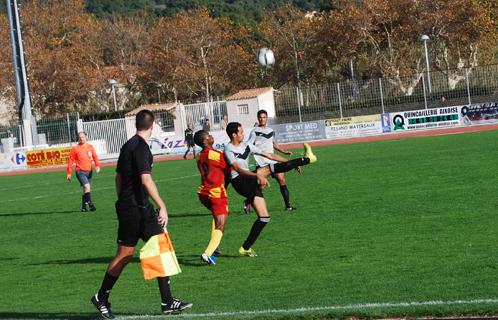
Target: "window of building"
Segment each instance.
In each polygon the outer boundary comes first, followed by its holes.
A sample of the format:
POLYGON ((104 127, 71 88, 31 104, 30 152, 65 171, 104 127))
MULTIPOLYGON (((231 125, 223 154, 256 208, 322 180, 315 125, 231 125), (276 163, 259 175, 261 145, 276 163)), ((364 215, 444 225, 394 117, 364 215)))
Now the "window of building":
POLYGON ((238 107, 238 114, 240 115, 245 114, 249 114, 249 109, 248 104, 242 104, 244 105, 240 105, 236 106, 238 107))

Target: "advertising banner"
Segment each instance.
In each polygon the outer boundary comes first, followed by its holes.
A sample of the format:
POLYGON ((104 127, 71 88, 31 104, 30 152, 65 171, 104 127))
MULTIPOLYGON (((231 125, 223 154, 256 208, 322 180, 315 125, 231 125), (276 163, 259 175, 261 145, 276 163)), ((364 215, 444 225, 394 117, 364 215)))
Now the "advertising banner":
MULTIPOLYGON (((308 141, 326 139, 325 126, 325 121, 315 121, 296 123, 280 124, 271 126, 275 132, 275 140, 279 143, 286 143, 308 141)), ((248 132, 245 133, 248 135, 248 132)))
POLYGON ((358 116, 354 117, 331 119, 325 120, 326 130, 326 137, 329 139, 347 137, 352 137, 368 135, 381 134, 383 131, 383 127, 381 121, 381 114, 376 114, 374 115, 358 116))
MULTIPOLYGON (((183 155, 187 150, 183 136, 176 136, 169 135, 153 138, 150 140, 151 151, 154 154, 172 154, 183 155)), ((214 143, 213 148, 219 150, 223 150, 225 146, 229 141, 228 137, 225 131, 211 131, 210 133, 214 139, 214 143)), ((250 129, 245 130, 246 138, 249 135, 250 129)), ((196 145, 196 152, 198 152, 202 149, 196 145)))
POLYGON ((462 106, 460 110, 461 120, 461 125, 486 124, 494 123, 498 122, 498 101, 493 103, 485 103, 462 106))
POLYGON ((456 106, 454 107, 446 107, 430 109, 425 109, 410 111, 395 113, 390 113, 390 125, 393 131, 407 130, 408 131, 412 130, 427 129, 447 127, 458 126, 460 123, 460 107, 456 106))
POLYGON ((38 168, 54 166, 63 165, 67 165, 69 155, 72 147, 63 147, 65 148, 41 149, 43 150, 28 151, 26 152, 27 164, 27 168, 38 168))
POLYGON ((27 167, 27 161, 26 154, 23 150, 18 152, 14 152, 4 153, 0 154, 0 171, 5 170, 11 170, 26 169, 27 167))

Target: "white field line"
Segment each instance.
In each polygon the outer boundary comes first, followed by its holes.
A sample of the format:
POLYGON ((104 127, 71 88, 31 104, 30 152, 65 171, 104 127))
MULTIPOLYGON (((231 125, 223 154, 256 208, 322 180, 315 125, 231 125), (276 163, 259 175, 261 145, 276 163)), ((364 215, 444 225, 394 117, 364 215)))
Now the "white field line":
MULTIPOLYGON (((317 307, 303 307, 291 309, 274 309, 250 311, 215 312, 205 313, 185 313, 174 317, 189 318, 204 318, 237 317, 262 316, 276 314, 288 314, 333 311, 345 311, 343 310, 360 311, 381 308, 404 308, 426 306, 440 306, 463 305, 490 304, 498 304, 498 299, 491 298, 489 299, 463 300, 445 301, 440 300, 413 302, 385 303, 377 303, 355 304, 317 307)), ((120 316, 119 319, 147 319, 164 318, 164 315, 138 315, 134 316, 120 316)))
MULTIPOLYGON (((55 197, 59 197, 61 195, 77 194, 81 194, 81 190, 78 186, 77 190, 68 192, 59 192, 51 194, 41 195, 29 197, 13 198, 5 200, 3 201, 7 202, 11 202, 27 200, 47 198, 55 197)), ((193 175, 183 176, 171 178, 155 180, 156 184, 162 182, 168 181, 181 180, 199 176, 199 174, 195 174, 193 175)), ((114 189, 115 188, 114 184, 113 186, 92 188, 92 192, 98 192, 104 190, 114 189)), ((32 188, 32 186, 28 187, 32 188)))

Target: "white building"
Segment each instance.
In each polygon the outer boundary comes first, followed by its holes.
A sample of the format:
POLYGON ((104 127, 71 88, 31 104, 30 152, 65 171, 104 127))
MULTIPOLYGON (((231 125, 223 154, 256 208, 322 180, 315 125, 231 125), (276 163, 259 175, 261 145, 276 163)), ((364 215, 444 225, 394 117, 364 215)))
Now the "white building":
POLYGON ((257 112, 263 109, 267 111, 269 123, 272 123, 275 116, 275 105, 273 92, 275 90, 271 87, 266 87, 260 88, 242 90, 226 98, 228 122, 240 122, 244 128, 250 128, 254 126, 257 121, 257 112))

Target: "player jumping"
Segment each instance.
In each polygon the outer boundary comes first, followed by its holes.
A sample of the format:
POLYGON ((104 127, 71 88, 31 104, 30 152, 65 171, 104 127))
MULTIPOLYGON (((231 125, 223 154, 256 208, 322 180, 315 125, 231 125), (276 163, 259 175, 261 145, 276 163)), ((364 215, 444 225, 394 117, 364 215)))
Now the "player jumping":
POLYGON ((255 252, 251 247, 255 242, 263 229, 270 220, 270 215, 261 189, 267 184, 267 178, 272 174, 289 171, 301 166, 316 162, 318 160, 307 143, 304 144, 305 152, 304 157, 289 160, 278 155, 264 151, 254 145, 243 142, 244 138, 244 132, 240 123, 232 122, 227 125, 226 131, 230 139, 230 143, 225 146, 225 156, 231 168, 231 181, 234 188, 239 194, 250 200, 258 216, 247 238, 239 250, 239 254, 252 257, 257 256, 255 252), (250 153, 262 156, 277 162, 264 167, 256 172, 250 171, 248 162, 250 153))

